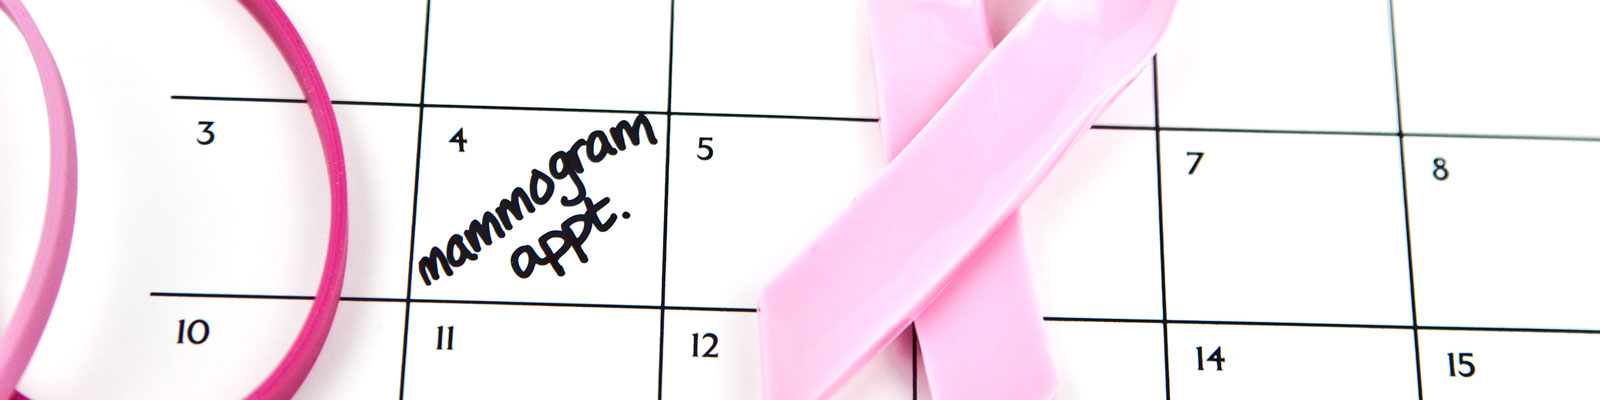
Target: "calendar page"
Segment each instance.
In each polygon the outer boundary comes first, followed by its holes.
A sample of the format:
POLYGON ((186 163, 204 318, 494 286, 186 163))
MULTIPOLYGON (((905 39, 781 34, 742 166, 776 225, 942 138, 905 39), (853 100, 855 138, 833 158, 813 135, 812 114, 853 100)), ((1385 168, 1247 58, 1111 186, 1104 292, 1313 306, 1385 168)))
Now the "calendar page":
MULTIPOLYGON (((1600 105, 1597 4, 1574 1, 1347 1, 1182 0, 1154 61, 1064 157, 1019 212, 1062 399, 1497 398, 1593 398, 1600 354, 1600 240, 1599 131, 1592 120, 1600 105)), ((320 67, 335 105, 349 170, 350 248, 342 301, 330 337, 298 398, 454 398, 748 399, 762 396, 756 299, 762 288, 875 178, 885 165, 864 1, 665 1, 285 0, 283 5, 320 67)), ((234 1, 35 1, 28 4, 59 61, 76 121, 80 160, 79 203, 71 257, 54 315, 19 389, 33 398, 237 398, 255 387, 287 349, 310 307, 326 246, 330 195, 313 123, 291 73, 255 21, 234 1)), ((0 308, 9 320, 39 238, 49 157, 40 87, 20 33, 0 28, 0 308)), ((932 398, 913 332, 908 329, 849 379, 838 398, 932 398)))

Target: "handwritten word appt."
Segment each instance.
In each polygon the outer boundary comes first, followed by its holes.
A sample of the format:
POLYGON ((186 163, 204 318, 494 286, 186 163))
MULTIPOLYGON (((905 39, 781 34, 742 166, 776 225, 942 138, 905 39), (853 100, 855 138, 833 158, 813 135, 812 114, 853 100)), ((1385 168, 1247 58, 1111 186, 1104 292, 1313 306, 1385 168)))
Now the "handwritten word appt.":
MULTIPOLYGON (((541 236, 535 243, 522 245, 513 251, 509 261, 513 272, 520 278, 529 278, 538 265, 548 265, 558 277, 566 273, 561 260, 570 250, 582 264, 589 260, 582 247, 592 231, 607 232, 616 222, 619 214, 609 213, 602 219, 602 209, 612 201, 608 196, 597 200, 589 196, 580 174, 584 172, 583 158, 593 164, 626 150, 641 145, 641 130, 645 141, 652 145, 658 144, 651 125, 645 114, 638 114, 632 123, 625 120, 620 121, 608 131, 597 130, 574 142, 569 149, 556 152, 550 156, 548 164, 549 175, 537 168, 532 169, 527 187, 517 187, 493 209, 483 213, 481 218, 469 222, 464 232, 450 236, 443 246, 436 246, 417 262, 417 270, 426 286, 441 278, 440 268, 445 276, 453 276, 454 269, 479 258, 478 253, 514 228, 513 220, 521 221, 526 213, 530 219, 538 207, 544 206, 553 198, 556 181, 562 181, 574 188, 574 195, 561 197, 558 205, 568 208, 576 208, 578 212, 541 236)), ((619 217, 627 219, 630 213, 623 211, 619 217)))

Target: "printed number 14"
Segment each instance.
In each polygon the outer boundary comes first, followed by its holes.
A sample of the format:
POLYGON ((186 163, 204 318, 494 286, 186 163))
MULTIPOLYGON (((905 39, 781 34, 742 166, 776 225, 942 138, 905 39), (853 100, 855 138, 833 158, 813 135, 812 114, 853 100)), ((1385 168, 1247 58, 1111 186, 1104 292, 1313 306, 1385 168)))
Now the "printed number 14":
POLYGON ((1204 372, 1204 362, 1214 362, 1216 371, 1222 371, 1225 360, 1222 355, 1220 345, 1207 357, 1202 358, 1203 356, 1203 347, 1197 345, 1196 349, 1197 355, 1197 369, 1204 372))

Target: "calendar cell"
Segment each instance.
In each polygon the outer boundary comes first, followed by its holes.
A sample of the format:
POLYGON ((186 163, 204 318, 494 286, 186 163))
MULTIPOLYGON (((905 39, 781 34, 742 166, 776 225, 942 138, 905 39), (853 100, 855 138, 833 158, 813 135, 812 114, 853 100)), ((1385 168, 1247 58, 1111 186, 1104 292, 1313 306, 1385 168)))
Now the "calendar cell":
POLYGON ((829 0, 797 2, 754 2, 734 0, 685 0, 676 2, 672 75, 672 111, 874 118, 877 114, 875 83, 872 69, 865 1, 829 0))
POLYGON ((1600 356, 1600 335, 1582 334, 1422 330, 1419 334, 1419 341, 1423 394, 1428 398, 1472 399, 1537 398, 1564 398, 1583 397, 1594 394, 1593 382, 1600 369, 1593 361, 1600 356))
MULTIPOLYGON (((101 306, 95 310, 55 310, 46 336, 29 365, 28 377, 19 388, 27 395, 40 398, 82 397, 91 398, 175 398, 179 397, 242 398, 271 371, 290 346, 310 306, 310 301, 276 300, 169 298, 147 296, 137 300, 101 306), (84 367, 84 364, 116 367, 117 374, 84 367), (107 339, 111 334, 121 334, 115 339, 107 339), (115 351, 118 357, 105 357, 115 351)), ((348 312, 358 320, 398 317, 379 308, 356 308, 348 312)), ((377 334, 371 331, 346 331, 333 336, 377 334)), ((348 329, 343 321, 347 318, 343 309, 335 326, 348 329)), ((373 388, 354 384, 348 390, 365 391, 373 388)), ((372 349, 350 349, 350 355, 365 353, 372 349)), ((381 368, 399 367, 371 360, 381 368)), ((398 347, 398 337, 388 343, 398 347)))
POLYGON ((668 305, 754 308, 759 291, 806 246, 876 177, 884 158, 876 125, 863 122, 675 116, 677 127, 673 138, 670 187, 666 297, 668 305))
POLYGON ((1166 372, 1163 368, 1162 328, 1159 323, 1119 323, 1046 321, 1046 331, 1050 338, 1050 345, 1060 378, 1060 389, 1056 398, 1067 399, 1096 399, 1107 398, 1130 399, 1165 399, 1166 372))
POLYGON ((1155 67, 1146 67, 1116 98, 1096 122, 1096 126, 1105 125, 1128 127, 1153 127, 1155 122, 1154 81, 1155 67))
POLYGON ((1152 132, 1140 130, 1091 130, 1066 154, 1021 209, 1024 236, 1042 313, 1047 316, 1109 318, 1161 318, 1161 286, 1154 136, 1152 132))
POLYGON ((344 399, 363 398, 383 398, 397 394, 399 387, 401 356, 395 349, 403 348, 404 328, 404 304, 396 302, 371 302, 345 301, 340 304, 333 328, 324 348, 337 350, 320 353, 315 365, 299 393, 308 398, 344 399))
MULTIPOLYGON (((748 312, 702 311, 696 310, 668 310, 665 316, 662 363, 662 399, 742 399, 759 398, 763 395, 760 355, 760 342, 756 314, 748 312)), ((834 394, 833 398, 854 399, 911 398, 911 368, 912 337, 909 330, 893 340, 879 353, 874 356, 834 394)))
POLYGON ((431 104, 463 104, 654 111, 666 108, 669 53, 670 2, 639 0, 610 0, 606 1, 555 2, 453 1, 432 3, 428 42, 426 101, 431 104))
MULTIPOLYGON (((142 15, 141 29, 144 42, 122 43, 122 49, 90 53, 105 60, 152 60, 148 62, 133 62, 128 75, 116 77, 125 81, 146 80, 160 82, 163 92, 146 94, 163 98, 170 95, 236 96, 303 99, 290 71, 270 41, 247 12, 235 3, 185 0, 163 4, 169 7, 179 7, 205 14, 207 18, 191 18, 179 13, 155 13, 116 9, 121 7, 140 8, 140 4, 102 4, 94 6, 108 18, 142 15)), ((286 1, 283 8, 303 37, 310 53, 317 61, 329 94, 333 99, 394 102, 416 102, 420 77, 425 9, 423 0, 362 0, 358 1, 286 1), (354 28, 350 17, 360 15, 359 28, 354 28)), ((84 36, 57 43, 59 36, 51 35, 52 48, 74 47, 68 43, 78 40, 107 41, 103 31, 91 29, 75 31, 68 29, 64 33, 84 36)), ((57 10, 54 14, 81 17, 89 13, 57 10)), ((107 86, 93 84, 88 88, 103 90, 107 86)), ((74 105, 86 96, 73 97, 74 105)), ((84 7, 64 3, 64 7, 84 7)), ((144 86, 137 84, 116 88, 144 86)))
MULTIPOLYGON (((115 242, 126 251, 75 251, 72 262, 117 266, 108 273, 85 276, 79 283, 97 282, 107 288, 124 287, 127 280, 151 282, 150 291, 281 295, 312 295, 324 265, 329 225, 329 191, 326 168, 310 116, 304 105, 280 103, 174 102, 168 117, 137 129, 145 133, 104 143, 122 150, 105 156, 117 165, 142 165, 143 172, 116 180, 97 181, 89 170, 79 200, 78 223, 84 233, 79 237, 89 250, 115 242), (156 153, 167 155, 155 160, 141 155, 156 153)), ((351 149, 345 154, 350 205, 350 233, 344 293, 349 296, 404 296, 404 278, 396 271, 407 243, 415 150, 404 132, 417 111, 412 109, 337 105, 343 139, 351 149)))
POLYGON ((1595 243, 1600 243, 1600 211, 1593 206, 1600 201, 1600 188, 1591 183, 1600 169, 1592 161, 1600 143, 1588 142, 1469 138, 1406 137, 1406 173, 1418 323, 1424 325, 1500 327, 1600 329, 1600 314, 1593 311, 1600 297, 1593 287, 1600 279, 1600 260, 1596 259, 1595 243))
POLYGON ((661 115, 443 109, 425 110, 421 147, 414 251, 410 260, 412 296, 417 298, 655 305, 660 303, 664 174, 662 169, 667 141, 667 119, 661 115))
POLYGON ((1160 139, 1167 306, 1172 319, 1387 324, 1411 324, 1411 305, 1397 139, 1385 136, 1188 132, 1162 132, 1160 139))
POLYGON ((1269 0, 1241 0, 1179 3, 1159 54, 1160 109, 1162 126, 1239 129, 1392 132, 1397 131, 1394 85, 1387 4, 1383 0, 1286 2, 1269 0))
POLYGON ((658 373, 659 310, 638 309, 450 304, 412 304, 409 337, 406 347, 404 394, 411 398, 499 398, 513 395, 540 398, 644 398, 656 396, 655 386, 637 383, 656 381, 658 373))
POLYGON ((1256 326, 1232 326, 1174 324, 1169 326, 1168 359, 1171 399, 1207 398, 1254 399, 1300 398, 1305 399, 1416 399, 1418 395, 1413 335, 1410 329, 1386 329, 1256 326))
POLYGON ((1510 2, 1394 1, 1395 30, 1403 121, 1407 132, 1488 134, 1522 136, 1600 136, 1593 121, 1594 110, 1600 109, 1600 98, 1591 94, 1600 90, 1600 54, 1574 42, 1592 43, 1592 38, 1600 37, 1600 26, 1591 22, 1593 15, 1600 14, 1600 3, 1553 0, 1510 2))

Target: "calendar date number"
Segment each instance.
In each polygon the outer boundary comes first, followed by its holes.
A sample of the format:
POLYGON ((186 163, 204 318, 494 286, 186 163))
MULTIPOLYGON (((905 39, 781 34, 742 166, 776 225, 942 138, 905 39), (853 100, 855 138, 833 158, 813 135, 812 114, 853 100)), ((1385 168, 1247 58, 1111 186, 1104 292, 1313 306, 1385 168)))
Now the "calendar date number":
POLYGON ((1223 356, 1221 346, 1217 347, 1206 357, 1203 346, 1196 346, 1197 362, 1197 370, 1202 371, 1206 370, 1205 363, 1209 362, 1214 363, 1214 370, 1219 372, 1223 370, 1223 364, 1226 360, 1223 356))
POLYGON ((718 356, 715 350, 718 344, 718 336, 714 333, 692 333, 693 345, 692 357, 703 358, 717 358, 718 356), (702 342, 708 342, 709 345, 705 347, 705 349, 702 353, 701 346, 702 342))
POLYGON ((202 319, 196 319, 192 321, 184 319, 179 319, 177 344, 186 344, 199 345, 205 343, 209 337, 211 329, 208 322, 202 319))
POLYGON ((1473 353, 1467 352, 1462 352, 1458 353, 1447 353, 1448 361, 1449 373, 1451 377, 1461 377, 1465 378, 1472 377, 1476 372, 1475 364, 1469 359, 1473 357, 1473 353))

